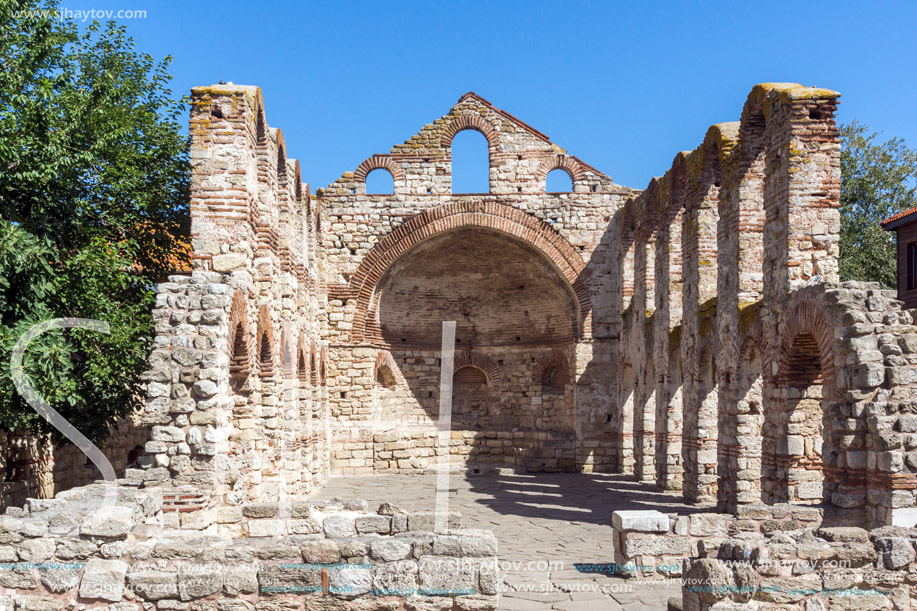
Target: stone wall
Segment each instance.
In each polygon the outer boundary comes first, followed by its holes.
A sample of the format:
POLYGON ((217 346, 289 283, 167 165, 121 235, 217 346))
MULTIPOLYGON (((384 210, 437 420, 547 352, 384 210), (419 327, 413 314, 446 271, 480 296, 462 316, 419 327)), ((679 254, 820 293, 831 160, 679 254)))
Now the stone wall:
POLYGON ((114 611, 167 610, 202 611, 339 608, 344 603, 367 609, 419 611, 430 608, 463 611, 495 609, 498 601, 496 574, 496 541, 489 532, 460 529, 460 515, 450 513, 447 531, 434 535, 434 515, 429 512, 409 513, 387 504, 369 512, 365 501, 265 503, 195 507, 182 500, 194 495, 193 489, 180 497, 166 493, 160 488, 137 489, 121 479, 118 486, 93 485, 67 491, 50 500, 30 499, 23 508, 10 508, 0 522, 0 555, 4 563, 15 563, 0 570, 0 587, 16 591, 0 594, 0 605, 25 611, 56 611, 79 604, 114 611), (113 502, 107 512, 101 505, 109 491, 113 502))
POLYGON ((780 609, 784 610, 837 609, 914 609, 917 605, 913 593, 917 531, 898 527, 883 527, 870 531, 856 527, 821 527, 774 531, 766 538, 726 541, 720 546, 718 557, 693 560, 685 574, 682 601, 670 601, 669 608, 697 611, 712 609, 780 609))
POLYGON ((148 396, 143 422, 152 429, 146 449, 151 461, 143 481, 197 486, 238 502, 248 499, 274 499, 308 492, 326 478, 330 468, 330 437, 325 384, 327 377, 327 344, 323 335, 325 291, 319 272, 320 214, 312 205, 308 187, 302 183, 298 161, 288 159, 282 132, 267 125, 260 90, 254 87, 223 85, 193 89, 191 119, 191 204, 193 271, 190 277, 175 276, 159 286, 154 317, 157 332, 150 361, 148 396))
POLYGON ((387 460, 369 462, 370 440, 384 420, 397 427, 435 421, 439 398, 438 352, 441 320, 457 320, 457 349, 467 352, 469 365, 483 370, 487 382, 480 388, 457 382, 453 408, 468 409, 476 426, 497 433, 486 441, 487 452, 469 452, 469 458, 532 469, 609 470, 617 468, 619 438, 607 406, 616 381, 605 363, 614 362, 620 324, 612 290, 624 280, 610 276, 613 237, 608 234, 609 224, 627 197, 635 194, 557 146, 543 134, 470 92, 447 113, 389 152, 375 155, 316 195, 327 221, 321 253, 328 275, 329 339, 333 356, 328 396, 337 446, 344 449, 334 466, 347 473, 378 468, 387 460), (481 132, 489 143, 490 193, 462 194, 451 192, 451 142, 455 134, 467 128, 481 132), (540 456, 520 461, 520 449, 495 438, 515 428, 533 440, 537 431, 548 431, 563 448, 532 450, 540 456), (373 170, 390 172, 395 186, 391 194, 365 194, 365 177, 373 170), (556 168, 569 174, 574 185, 571 193, 545 193, 545 176, 556 168), (382 354, 390 355, 396 369, 390 385, 378 381, 376 363, 382 354), (543 393, 543 376, 556 376, 561 368, 568 380, 543 393), (475 415, 470 403, 482 404, 483 413, 475 415), (542 363, 549 356, 557 362, 542 363))
POLYGON ((615 558, 612 572, 630 578, 658 579, 682 576, 693 559, 720 557, 722 546, 730 555, 738 544, 744 553, 746 547, 735 542, 740 541, 749 543, 748 551, 767 537, 790 531, 799 532, 807 529, 852 527, 863 523, 863 514, 830 507, 808 507, 789 505, 762 505, 742 505, 734 515, 709 512, 685 515, 667 514, 653 510, 616 511, 612 514, 613 540, 615 558))
POLYGON ((617 275, 633 281, 633 291, 616 297, 624 307, 621 359, 618 365, 617 420, 633 441, 623 444, 619 464, 638 479, 681 491, 687 499, 732 512, 742 505, 762 503, 832 504, 857 511, 866 506, 865 520, 872 526, 912 520, 914 485, 905 459, 907 420, 915 390, 909 339, 916 329, 911 316, 893 296, 874 285, 837 282, 839 215, 839 140, 833 117, 839 93, 779 83, 757 85, 748 97, 739 122, 713 125, 697 150, 677 155, 670 169, 629 202, 618 216, 617 275))
MULTIPOLYGON (((101 477, 99 470, 91 463, 87 464, 87 457, 75 446, 68 443, 57 446, 48 441, 40 442, 33 436, 27 433, 12 433, 0 432, 0 473, 3 477, 0 486, 0 510, 25 503, 27 498, 51 498, 57 493, 93 482, 101 477)), ((123 474, 129 452, 137 446, 143 446, 149 438, 149 431, 140 424, 141 414, 137 413, 125 418, 112 428, 109 437, 99 446, 118 474, 123 474)))
POLYGON ((612 273, 613 218, 626 198, 635 194, 552 143, 546 136, 476 95, 468 94, 446 115, 388 154, 375 155, 312 198, 296 162, 288 159, 282 132, 268 127, 259 89, 223 85, 193 89, 191 118, 193 275, 186 279, 171 279, 158 288, 156 344, 151 360, 149 399, 143 423, 151 429, 147 480, 215 487, 216 495, 250 498, 306 493, 333 470, 340 473, 426 468, 427 444, 391 450, 373 444, 374 435, 407 426, 428 427, 436 422, 439 402, 438 357, 440 321, 458 321, 457 346, 465 360, 454 386, 456 462, 494 464, 540 470, 614 470, 618 465, 621 437, 608 401, 617 384, 607 364, 614 361, 621 324, 613 291, 625 281, 612 273), (451 140, 462 129, 478 130, 489 140, 490 193, 469 195, 451 193, 451 140), (364 178, 373 169, 392 173, 395 187, 391 195, 366 195, 364 178), (545 193, 545 177, 556 168, 569 174, 574 188, 568 193, 545 193))

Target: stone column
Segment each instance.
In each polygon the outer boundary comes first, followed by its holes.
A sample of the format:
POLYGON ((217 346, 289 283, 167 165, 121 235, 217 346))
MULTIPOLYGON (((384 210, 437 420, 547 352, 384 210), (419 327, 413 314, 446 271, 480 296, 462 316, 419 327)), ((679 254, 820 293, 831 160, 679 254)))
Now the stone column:
POLYGON ((631 309, 634 323, 630 326, 630 352, 634 369, 635 380, 634 391, 634 446, 635 476, 639 481, 655 481, 655 374, 652 365, 652 319, 647 318, 649 311, 648 306, 653 300, 652 286, 654 281, 648 262, 655 259, 654 251, 655 245, 650 238, 638 236, 635 242, 634 269, 634 295, 631 309))
POLYGON ((709 501, 714 497, 716 460, 716 435, 717 415, 703 399, 712 390, 703 388, 700 366, 702 335, 713 331, 701 325, 701 304, 705 304, 707 313, 715 304, 717 252, 716 241, 718 182, 719 171, 714 150, 704 145, 689 155, 687 166, 686 202, 682 228, 684 293, 683 298, 683 320, 681 341, 683 369, 683 402, 684 428, 682 453, 685 471, 683 492, 686 498, 693 501, 709 501))
POLYGON ((659 181, 660 225, 656 235, 656 281, 654 322, 654 362, 656 369, 656 445, 657 485, 668 490, 681 490, 682 483, 681 439, 682 427, 681 380, 681 359, 676 356, 678 335, 672 330, 681 323, 682 297, 682 270, 681 231, 684 196, 684 158, 680 155, 670 171, 659 181))

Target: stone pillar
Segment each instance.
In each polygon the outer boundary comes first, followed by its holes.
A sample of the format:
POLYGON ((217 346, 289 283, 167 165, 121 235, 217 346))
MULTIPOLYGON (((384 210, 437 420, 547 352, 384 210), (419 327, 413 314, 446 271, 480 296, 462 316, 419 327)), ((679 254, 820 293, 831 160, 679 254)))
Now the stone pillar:
MULTIPOLYGON (((719 252, 717 309, 719 429, 719 473, 718 500, 723 510, 734 511, 738 501, 739 490, 757 490, 760 478, 760 458, 759 441, 740 436, 740 431, 760 431, 762 413, 748 413, 745 396, 750 379, 740 369, 742 362, 741 346, 748 340, 751 316, 742 317, 742 313, 763 297, 763 277, 764 177, 763 122, 758 120, 753 110, 746 109, 742 123, 726 123, 715 126, 719 145, 722 180, 719 196, 719 212, 718 247, 719 252)), ((742 494, 744 502, 761 502, 753 494, 742 494)))
POLYGON ((802 286, 815 277, 827 282, 838 281, 839 233, 840 228, 839 205, 840 177, 839 133, 834 119, 839 93, 833 91, 782 84, 765 84, 754 87, 747 104, 760 106, 765 121, 766 157, 765 195, 764 204, 767 211, 765 284, 773 284, 774 294, 786 294, 788 290, 802 286))
POLYGON ((656 281, 654 323, 653 359, 656 369, 656 483, 666 490, 681 490, 682 482, 681 442, 682 420, 680 358, 676 356, 678 335, 672 330, 681 323, 682 297, 682 269, 681 230, 684 199, 684 160, 680 155, 673 167, 658 183, 658 194, 660 205, 660 225, 656 235, 655 271, 656 281))
POLYGON ((655 481, 655 374, 652 362, 652 318, 648 318, 650 314, 649 304, 653 303, 653 274, 648 263, 655 260, 655 245, 652 239, 638 236, 635 241, 634 270, 634 294, 632 306, 633 323, 630 327, 630 352, 633 360, 635 380, 634 391, 634 444, 635 476, 639 481, 655 481))
POLYGON ((145 449, 154 461, 152 467, 142 472, 145 484, 170 483, 180 486, 185 485, 216 495, 227 494, 234 469, 228 462, 228 436, 231 430, 229 418, 233 403, 229 386, 229 322, 230 291, 219 273, 196 271, 190 276, 174 276, 157 287, 157 306, 153 313, 157 333, 149 362, 147 397, 143 423, 152 427, 151 438, 145 449))
POLYGON ((619 339, 616 343, 617 357, 614 362, 617 375, 616 391, 615 432, 619 439, 618 452, 618 472, 631 475, 634 471, 634 441, 633 437, 634 423, 634 371, 630 357, 626 350, 629 338, 632 334, 633 316, 634 270, 635 259, 633 201, 629 200, 615 217, 615 226, 618 237, 618 256, 614 258, 615 270, 613 276, 616 280, 614 291, 617 302, 617 317, 619 321, 619 339))
POLYGON ((683 295, 683 318, 681 342, 683 369, 683 403, 684 427, 682 452, 685 470, 683 492, 686 498, 693 501, 709 501, 714 497, 716 460, 716 413, 704 399, 710 390, 703 387, 700 366, 701 349, 704 341, 713 330, 701 325, 701 304, 705 304, 707 314, 715 304, 717 251, 716 242, 718 183, 719 170, 714 150, 706 145, 692 152, 687 161, 687 173, 686 202, 682 228, 684 290, 683 295))

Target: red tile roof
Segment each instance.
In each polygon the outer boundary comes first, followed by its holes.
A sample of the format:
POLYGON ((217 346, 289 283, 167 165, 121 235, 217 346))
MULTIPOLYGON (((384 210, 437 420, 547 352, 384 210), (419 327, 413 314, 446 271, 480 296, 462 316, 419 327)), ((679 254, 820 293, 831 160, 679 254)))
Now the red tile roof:
POLYGON ((917 208, 912 208, 910 209, 899 212, 884 220, 880 223, 883 228, 887 230, 892 230, 903 224, 907 221, 913 220, 917 220, 917 218, 910 218, 917 215, 917 208))

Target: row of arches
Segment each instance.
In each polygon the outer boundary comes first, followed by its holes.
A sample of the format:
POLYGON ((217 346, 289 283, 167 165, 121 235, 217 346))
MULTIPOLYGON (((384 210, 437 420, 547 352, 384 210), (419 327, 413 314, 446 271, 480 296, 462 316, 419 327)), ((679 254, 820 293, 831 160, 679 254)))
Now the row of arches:
MULTIPOLYGON (((455 354, 451 388, 451 409, 449 413, 453 429, 495 436, 510 431, 521 435, 514 451, 507 447, 505 456, 499 446, 487 450, 487 463, 505 458, 510 465, 517 456, 513 453, 521 447, 534 448, 538 443, 538 432, 573 430, 573 379, 567 355, 562 350, 552 349, 532 357, 529 353, 494 351, 486 355, 477 351, 460 351, 455 354), (522 379, 522 372, 527 372, 530 377, 522 379)), ((378 353, 374 373, 373 407, 374 421, 385 428, 399 429, 404 426, 425 426, 442 418, 438 366, 425 367, 415 352, 402 353, 383 350, 378 353)))
MULTIPOLYGON (((762 462, 780 463, 787 443, 797 450, 800 442, 789 431, 805 427, 818 442, 803 442, 802 463, 817 471, 816 449, 825 457, 827 439, 814 433, 821 416, 804 417, 784 407, 808 392, 819 393, 832 378, 832 364, 823 352, 834 336, 820 337, 811 319, 790 336, 775 340, 794 315, 783 308, 806 283, 837 280, 837 241, 820 227, 837 227, 837 192, 831 169, 840 165, 835 153, 817 147, 838 134, 833 119, 837 93, 777 84, 756 86, 746 104, 740 122, 713 125, 695 151, 677 154, 669 170, 624 206, 620 227, 622 268, 631 267, 630 275, 622 272, 622 313, 629 307, 634 314, 628 332, 636 378, 643 381, 652 370, 650 353, 661 384, 652 383, 656 399, 639 384, 634 419, 646 430, 676 437, 678 452, 654 450, 648 434, 634 449, 635 472, 665 482, 671 462, 687 498, 703 502, 725 497, 751 496, 761 477, 739 482, 735 476, 767 471, 762 462), (742 399, 740 379, 749 387, 755 386, 738 367, 749 312, 760 309, 762 367, 762 398, 742 399), (759 407, 774 418, 772 426, 748 425, 775 439, 749 457, 753 441, 732 431, 724 440, 724 427, 734 427, 736 418, 757 423, 751 415, 736 412, 742 400, 747 408, 759 407), (670 374, 678 358, 683 366, 681 406, 672 406, 670 374), (670 408, 684 419, 680 435, 659 421, 670 408), (665 340, 677 328, 679 348, 672 354, 665 340), (786 140, 786 133, 802 134, 800 142, 786 140)), ((761 493, 769 498, 821 499, 815 483, 781 493, 779 481, 761 493)), ((804 411, 833 409, 830 400, 804 403, 804 411)))
MULTIPOLYGON (((250 331, 247 300, 242 290, 238 289, 234 292, 229 318, 230 382, 237 388, 243 385, 251 374, 256 374, 265 379, 274 376, 277 359, 273 325, 269 306, 265 303, 258 309, 256 333, 253 339, 250 331)), ((314 342, 307 344, 304 332, 301 332, 295 354, 296 375, 299 379, 314 385, 325 385, 327 381, 327 350, 317 346, 314 342)), ((288 357, 283 359, 284 366, 292 365, 294 360, 288 357)))
MULTIPOLYGON (((458 133, 452 142, 451 158, 451 193, 479 194, 490 192, 490 162, 491 156, 486 139, 471 127, 458 133)), ((405 185, 405 173, 398 164, 388 156, 376 155, 361 164, 355 173, 355 182, 364 184, 364 193, 373 195, 394 194, 396 185, 405 185)), ((585 179, 585 171, 579 162, 568 156, 560 155, 542 163, 535 173, 534 179, 543 193, 556 193, 573 192, 575 185, 585 179)), ((518 155, 517 161, 521 161, 523 155, 518 155)), ((520 185, 518 192, 524 192, 520 185)))
MULTIPOLYGON (((259 247, 275 252, 279 255, 281 266, 286 271, 294 270, 301 283, 314 271, 315 251, 322 232, 320 207, 313 204, 309 187, 303 184, 301 167, 298 160, 289 160, 283 132, 278 128, 272 128, 267 125, 262 95, 258 89, 255 99, 254 153, 257 160, 259 184, 276 198, 276 211, 256 204, 249 207, 249 222, 257 234, 259 247), (283 234, 294 233, 300 237, 281 249, 277 248, 277 232, 283 234)), ((214 101, 211 107, 211 117, 223 118, 225 110, 214 101)))
POLYGON ((716 502, 722 510, 735 511, 738 505, 762 503, 817 504, 833 501, 832 494, 842 488, 860 495, 852 484, 834 477, 848 465, 837 443, 837 422, 843 422, 844 404, 835 389, 832 327, 818 307, 804 300, 782 313, 781 335, 773 339, 764 333, 766 315, 760 313, 741 338, 738 358, 726 372, 718 363, 715 337, 705 337, 697 348, 698 359, 685 361, 693 352, 683 352, 680 335, 667 345, 668 362, 662 371, 656 371, 653 356, 647 356, 644 366, 646 390, 639 392, 641 383, 629 360, 622 367, 620 401, 625 411, 624 426, 645 453, 654 453, 654 466, 637 464, 635 471, 643 479, 654 479, 663 488, 682 491, 691 501, 716 502), (647 421, 640 414, 653 411, 654 417, 647 421))
MULTIPOLYGON (((563 392, 571 381, 570 370, 567 358, 560 350, 551 350, 532 360, 534 364, 532 376, 533 387, 540 388, 542 392, 563 392)), ((489 358, 466 352, 459 352, 455 358, 453 366, 453 384, 471 382, 489 387, 499 387, 502 376, 498 366, 489 358)), ((391 389, 404 381, 404 377, 395 357, 388 351, 379 351, 374 371, 374 378, 376 386, 391 389)))

